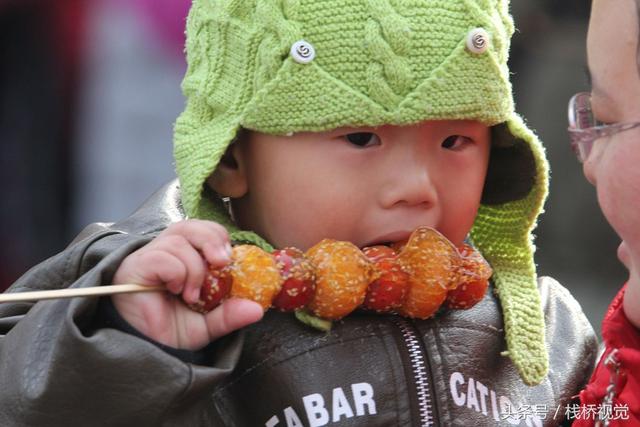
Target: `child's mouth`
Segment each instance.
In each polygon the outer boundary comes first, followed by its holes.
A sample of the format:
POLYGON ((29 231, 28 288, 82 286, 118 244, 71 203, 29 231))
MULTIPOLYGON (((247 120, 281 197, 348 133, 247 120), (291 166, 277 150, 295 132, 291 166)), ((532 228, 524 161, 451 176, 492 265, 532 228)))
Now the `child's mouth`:
POLYGON ((396 231, 385 234, 373 239, 362 247, 378 246, 379 245, 391 247, 396 247, 404 245, 408 240, 411 234, 411 231, 406 231, 402 230, 400 231, 396 231))
POLYGON ((370 244, 368 244, 363 247, 381 246, 385 246, 390 247, 396 242, 390 241, 383 241, 379 242, 375 242, 370 244))

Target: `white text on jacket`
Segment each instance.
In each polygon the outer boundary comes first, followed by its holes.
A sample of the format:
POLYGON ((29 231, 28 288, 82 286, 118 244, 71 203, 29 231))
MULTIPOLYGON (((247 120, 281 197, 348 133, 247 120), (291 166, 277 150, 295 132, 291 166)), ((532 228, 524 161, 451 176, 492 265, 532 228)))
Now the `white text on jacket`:
MULTIPOLYGON (((307 395, 302 398, 308 424, 304 424, 296 411, 290 406, 284 409, 283 416, 286 423, 286 427, 319 427, 338 422, 344 418, 351 418, 355 416, 376 415, 376 409, 373 388, 369 383, 357 383, 351 385, 351 392, 352 402, 348 399, 342 387, 333 388, 331 399, 330 406, 326 406, 324 397, 320 393, 315 393, 307 395)), ((265 427, 272 427, 280 425, 280 419, 276 414, 265 423, 265 427)))
POLYGON ((465 380, 464 376, 458 372, 454 372, 450 378, 450 389, 453 400, 457 406, 461 407, 465 406, 469 409, 473 409, 477 412, 489 417, 489 410, 495 421, 503 422, 505 421, 510 425, 521 425, 521 421, 528 427, 542 427, 542 422, 540 418, 534 414, 527 414, 524 416, 512 414, 515 407, 507 396, 499 395, 480 382, 470 377, 465 380))

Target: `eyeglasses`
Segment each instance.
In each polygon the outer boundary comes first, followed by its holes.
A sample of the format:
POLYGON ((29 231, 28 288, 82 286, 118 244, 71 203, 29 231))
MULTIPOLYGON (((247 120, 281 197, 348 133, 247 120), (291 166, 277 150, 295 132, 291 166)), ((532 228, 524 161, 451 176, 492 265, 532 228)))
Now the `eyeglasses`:
POLYGON ((572 147, 580 162, 584 162, 588 158, 594 142, 598 139, 605 137, 611 136, 620 132, 632 129, 640 126, 640 122, 604 124, 595 119, 591 106, 591 94, 587 92, 579 92, 570 99, 568 109, 568 117, 569 125, 568 130, 572 147))

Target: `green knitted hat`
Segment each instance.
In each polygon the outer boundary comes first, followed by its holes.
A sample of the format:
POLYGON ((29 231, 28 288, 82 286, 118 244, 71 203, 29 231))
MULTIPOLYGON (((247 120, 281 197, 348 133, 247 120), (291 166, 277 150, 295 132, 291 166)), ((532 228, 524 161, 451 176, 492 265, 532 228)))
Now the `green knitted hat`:
POLYGON ((514 29, 506 0, 433 0, 420 2, 399 0, 194 0, 187 22, 187 51, 188 69, 182 86, 188 105, 175 124, 174 152, 184 208, 188 216, 215 220, 228 227, 233 239, 256 244, 268 249, 270 245, 252 232, 237 230, 215 197, 209 197, 204 183, 241 127, 270 134, 287 134, 300 131, 324 131, 344 126, 408 125, 429 119, 475 119, 493 127, 493 146, 483 202, 471 233, 472 241, 494 268, 493 280, 502 305, 509 356, 527 384, 537 384, 545 378, 548 368, 541 303, 537 287, 531 233, 547 193, 547 164, 541 144, 514 111, 507 61, 510 39, 514 29))

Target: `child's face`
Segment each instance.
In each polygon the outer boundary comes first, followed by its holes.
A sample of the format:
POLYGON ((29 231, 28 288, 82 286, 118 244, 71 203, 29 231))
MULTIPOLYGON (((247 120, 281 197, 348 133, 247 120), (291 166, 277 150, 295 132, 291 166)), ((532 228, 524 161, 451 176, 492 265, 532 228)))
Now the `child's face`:
MULTIPOLYGON (((616 1, 594 0, 587 43, 588 61, 593 83, 592 94, 592 106, 595 117, 603 123, 623 123, 640 121, 640 83, 638 63, 638 24, 635 0, 616 1)), ((637 277, 637 272, 640 267, 640 216, 638 212, 640 205, 640 127, 598 139, 584 165, 585 176, 596 186, 600 205, 606 217, 623 241, 619 251, 619 257, 631 272, 631 278, 637 277)))
POLYGON ((256 231, 278 247, 294 246, 305 250, 325 237, 350 241, 361 247, 378 243, 403 240, 418 226, 425 225, 436 228, 457 245, 461 243, 472 226, 479 206, 489 159, 490 133, 487 126, 475 121, 430 121, 411 126, 385 126, 374 128, 345 128, 319 133, 298 133, 288 137, 251 133, 234 150, 239 171, 245 180, 247 192, 233 203, 235 217, 242 227, 256 231))

